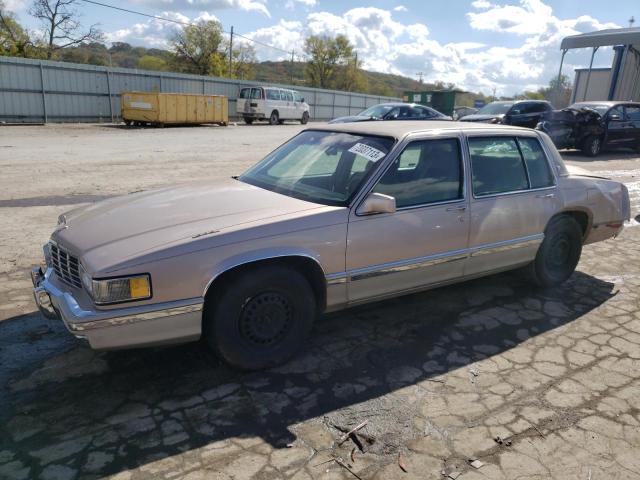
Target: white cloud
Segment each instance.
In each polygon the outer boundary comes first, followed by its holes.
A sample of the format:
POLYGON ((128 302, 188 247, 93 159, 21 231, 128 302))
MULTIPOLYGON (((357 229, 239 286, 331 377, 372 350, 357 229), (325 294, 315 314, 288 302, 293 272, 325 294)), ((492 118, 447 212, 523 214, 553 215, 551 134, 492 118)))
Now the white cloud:
POLYGON ((270 18, 270 13, 265 4, 266 0, 132 0, 132 3, 144 5, 150 8, 163 9, 169 9, 173 11, 196 10, 213 10, 236 9, 246 11, 255 11, 261 13, 270 18))
POLYGON ((399 5, 393 8, 393 10, 397 12, 406 12, 409 10, 403 5, 399 5))
POLYGON ((4 6, 8 11, 13 12, 17 12, 22 10, 26 10, 27 6, 27 0, 4 0, 4 6))
MULTIPOLYGON (((300 60, 305 39, 308 35, 345 35, 355 47, 366 69, 415 77, 416 72, 424 72, 426 82, 442 81, 455 83, 461 88, 489 93, 495 88, 498 94, 506 95, 545 85, 556 75, 560 57, 559 44, 564 36, 617 26, 610 23, 604 23, 590 16, 560 19, 555 16, 551 8, 540 0, 500 1, 475 0, 466 19, 473 29, 492 32, 492 44, 465 41, 443 43, 432 37, 428 26, 422 23, 406 23, 395 20, 392 16, 393 11, 372 7, 356 7, 342 12, 312 11, 291 21, 280 19, 276 24, 245 34, 250 38, 265 44, 272 45, 280 50, 254 44, 258 58, 262 60, 278 60, 289 59, 292 48, 300 60)), ((167 38, 177 26, 151 20, 110 34, 110 41, 132 41, 137 44, 160 46, 166 45, 167 38)), ((576 51, 567 56, 564 72, 571 75, 574 67, 587 65, 589 53, 576 51)), ((608 50, 603 48, 598 53, 596 62, 610 62, 608 50)), ((211 2, 215 0, 164 0, 168 2, 211 2)), ((165 15, 187 16, 175 12, 165 15)))
MULTIPOLYGON (((150 19, 144 22, 137 23, 130 27, 111 32, 105 34, 107 42, 111 43, 116 42, 123 42, 150 47, 161 48, 169 48, 169 41, 174 34, 182 29, 181 25, 156 19, 150 19)), ((218 20, 216 16, 207 12, 202 12, 194 18, 190 18, 181 13, 177 12, 166 11, 161 13, 159 17, 169 18, 184 23, 194 23, 200 21, 218 20)))

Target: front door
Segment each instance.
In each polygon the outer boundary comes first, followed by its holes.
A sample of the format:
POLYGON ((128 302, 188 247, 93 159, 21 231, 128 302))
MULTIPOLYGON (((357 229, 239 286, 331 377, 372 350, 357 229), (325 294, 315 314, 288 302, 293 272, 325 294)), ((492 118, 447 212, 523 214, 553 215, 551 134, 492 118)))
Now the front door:
POLYGON ((605 121, 607 126, 606 144, 612 146, 625 146, 625 144, 629 143, 632 136, 633 125, 626 117, 625 106, 619 105, 609 110, 605 117, 605 121))
POLYGON ((555 185, 555 178, 541 144, 536 137, 516 137, 506 135, 502 136, 469 136, 468 141, 471 161, 472 191, 469 250, 470 254, 465 270, 465 275, 475 275, 525 264, 533 260, 544 237, 544 230, 549 220, 559 208, 561 200, 555 185))
POLYGON ((355 208, 351 212, 348 232, 346 264, 349 282, 348 287, 349 302, 355 302, 368 298, 412 290, 427 285, 441 283, 461 276, 464 268, 468 238, 468 212, 464 178, 464 166, 460 137, 416 140, 408 144, 399 156, 394 159, 372 189, 373 192, 389 195, 396 199, 397 212, 363 216, 359 216, 355 208))

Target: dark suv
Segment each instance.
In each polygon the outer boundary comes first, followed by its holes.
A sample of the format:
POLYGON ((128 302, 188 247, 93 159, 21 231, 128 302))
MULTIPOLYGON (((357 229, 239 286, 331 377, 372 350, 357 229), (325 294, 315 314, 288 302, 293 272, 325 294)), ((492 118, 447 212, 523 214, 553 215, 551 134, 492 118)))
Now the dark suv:
POLYGON ((523 100, 521 101, 501 101, 491 102, 474 114, 463 117, 460 121, 469 122, 499 123, 530 128, 535 128, 543 114, 554 109, 548 101, 534 100, 523 100))

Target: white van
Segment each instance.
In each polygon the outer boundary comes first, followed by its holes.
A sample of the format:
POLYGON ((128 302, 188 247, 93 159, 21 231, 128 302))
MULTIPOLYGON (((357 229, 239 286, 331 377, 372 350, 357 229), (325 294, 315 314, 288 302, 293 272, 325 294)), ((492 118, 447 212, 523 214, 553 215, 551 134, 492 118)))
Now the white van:
POLYGON ((297 91, 274 87, 247 87, 241 89, 237 102, 237 113, 242 116, 244 120, 247 124, 251 124, 255 120, 263 120, 267 119, 271 125, 281 124, 286 120, 297 120, 304 124, 308 123, 309 117, 309 106, 297 91))

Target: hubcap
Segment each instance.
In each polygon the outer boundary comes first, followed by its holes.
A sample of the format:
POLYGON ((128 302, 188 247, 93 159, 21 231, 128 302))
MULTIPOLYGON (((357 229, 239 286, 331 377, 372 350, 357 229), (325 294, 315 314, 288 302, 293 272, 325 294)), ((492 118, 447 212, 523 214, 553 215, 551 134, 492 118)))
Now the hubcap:
POLYGON ((272 345, 279 342, 285 335, 292 321, 292 309, 289 300, 282 294, 275 292, 266 292, 253 297, 247 301, 241 313, 239 325, 241 335, 248 341, 253 344, 263 346, 272 345))
POLYGON ((592 149, 591 149, 593 154, 597 154, 599 150, 600 140, 598 139, 594 139, 592 143, 592 149))

